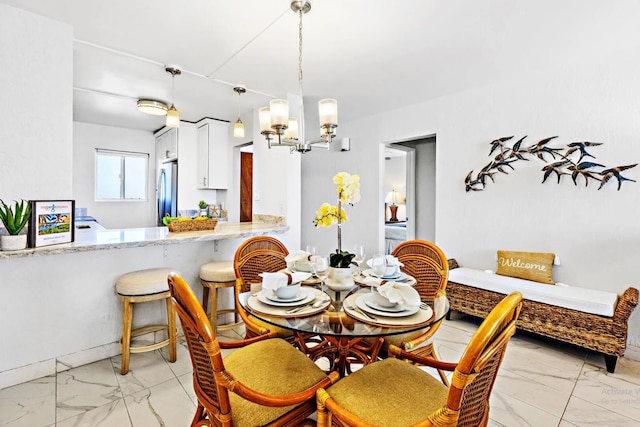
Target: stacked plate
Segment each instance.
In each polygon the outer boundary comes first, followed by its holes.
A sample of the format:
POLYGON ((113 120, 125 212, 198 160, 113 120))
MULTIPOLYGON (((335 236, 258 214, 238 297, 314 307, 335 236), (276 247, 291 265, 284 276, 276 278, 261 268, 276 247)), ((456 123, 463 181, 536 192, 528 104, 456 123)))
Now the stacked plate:
POLYGON ((281 307, 293 307, 306 304, 314 300, 316 296, 312 288, 301 287, 297 295, 291 298, 286 299, 278 297, 272 290, 262 290, 257 296, 258 300, 263 303, 269 305, 281 307))
POLYGON ((356 306, 362 310, 373 315, 391 317, 401 317, 410 316, 416 313, 420 309, 419 306, 413 306, 398 304, 391 307, 383 306, 377 303, 374 297, 370 292, 357 297, 355 301, 356 306))
POLYGON ((374 273, 372 269, 366 269, 364 270, 363 270, 362 274, 366 276, 373 277, 384 280, 393 281, 402 281, 406 280, 409 276, 406 273, 399 271, 393 275, 387 276, 382 275, 382 276, 375 273, 374 273))

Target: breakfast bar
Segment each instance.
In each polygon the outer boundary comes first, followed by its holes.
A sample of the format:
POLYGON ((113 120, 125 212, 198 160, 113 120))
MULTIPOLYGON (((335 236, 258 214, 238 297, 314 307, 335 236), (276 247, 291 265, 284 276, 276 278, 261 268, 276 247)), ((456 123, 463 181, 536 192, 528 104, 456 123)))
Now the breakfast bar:
MULTIPOLYGON (((279 222, 256 222, 252 223, 219 223, 215 230, 171 233, 164 227, 121 229, 98 231, 79 230, 72 243, 0 253, 3 295, 0 306, 3 317, 0 338, 4 344, 0 362, 0 388, 16 384, 119 354, 122 323, 122 307, 115 294, 114 283, 122 274, 136 270, 161 267, 176 269, 191 283, 198 283, 199 265, 216 260, 230 260, 239 244, 249 236, 272 234, 284 235, 290 227, 279 222)), ((142 305, 135 315, 134 325, 162 320, 163 314, 156 309, 142 305)), ((201 296, 202 290, 198 285, 193 290, 201 296)))

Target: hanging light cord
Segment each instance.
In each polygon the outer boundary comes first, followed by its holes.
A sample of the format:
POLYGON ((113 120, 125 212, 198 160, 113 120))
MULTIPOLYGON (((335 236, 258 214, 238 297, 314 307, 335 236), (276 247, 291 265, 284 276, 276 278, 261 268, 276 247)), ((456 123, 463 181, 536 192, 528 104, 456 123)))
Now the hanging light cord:
POLYGON ((303 90, 303 77, 302 62, 303 40, 303 9, 298 10, 299 18, 299 72, 298 72, 300 104, 299 112, 300 116, 299 125, 299 140, 304 143, 305 139, 305 124, 304 113, 303 90))
POLYGON ((171 72, 172 78, 172 106, 175 106, 175 72, 171 72))

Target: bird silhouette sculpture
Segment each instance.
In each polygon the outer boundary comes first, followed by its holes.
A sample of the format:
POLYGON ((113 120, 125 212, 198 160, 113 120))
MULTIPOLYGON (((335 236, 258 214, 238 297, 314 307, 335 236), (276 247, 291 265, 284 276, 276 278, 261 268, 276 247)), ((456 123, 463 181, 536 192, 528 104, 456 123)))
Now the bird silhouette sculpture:
POLYGON ((599 191, 613 176, 618 180, 617 190, 619 191, 621 187, 622 181, 630 181, 635 182, 637 181, 621 176, 620 172, 630 169, 638 165, 634 164, 632 165, 620 166, 604 170, 600 174, 604 177, 601 179, 601 183, 598 189, 599 191))
POLYGON ((598 142, 574 142, 567 144, 565 148, 555 148, 547 146, 550 142, 558 137, 556 136, 545 138, 536 143, 526 147, 521 146, 527 137, 526 135, 510 146, 506 144, 515 136, 502 137, 491 141, 489 156, 497 152, 492 161, 485 165, 473 178, 473 170, 469 172, 465 179, 465 191, 482 191, 490 179, 492 183, 496 182, 494 176, 499 173, 508 174, 508 169, 515 170, 513 163, 520 161, 529 161, 529 156, 534 156, 546 163, 548 157, 554 160, 559 160, 544 166, 542 183, 545 183, 552 173, 556 175, 558 185, 563 175, 570 175, 574 184, 578 186, 578 178, 582 176, 587 187, 590 179, 600 182, 598 191, 612 178, 616 179, 618 183, 617 190, 619 191, 623 181, 637 182, 635 180, 622 176, 621 172, 634 168, 637 164, 633 164, 608 168, 601 164, 588 161, 582 161, 584 157, 596 158, 588 152, 586 148, 599 146, 604 143, 598 142), (596 168, 603 168, 601 171, 596 168))

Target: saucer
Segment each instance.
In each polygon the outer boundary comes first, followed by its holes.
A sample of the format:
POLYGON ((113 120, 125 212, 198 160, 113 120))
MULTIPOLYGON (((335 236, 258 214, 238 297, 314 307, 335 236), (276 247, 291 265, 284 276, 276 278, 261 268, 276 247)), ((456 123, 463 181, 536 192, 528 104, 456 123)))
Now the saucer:
POLYGON ((305 298, 307 296, 302 292, 302 288, 301 290, 297 295, 292 298, 282 298, 276 295, 275 293, 271 294, 265 294, 266 298, 274 302, 282 303, 293 302, 297 302, 305 298))
POLYGON ((301 299, 289 300, 282 300, 275 296, 272 291, 268 290, 264 290, 258 293, 257 297, 259 301, 265 304, 274 306, 287 307, 292 307, 305 304, 312 301, 316 296, 312 288, 308 288, 302 287, 298 295, 303 297, 301 299), (270 299, 272 298, 278 298, 278 300, 270 299))

